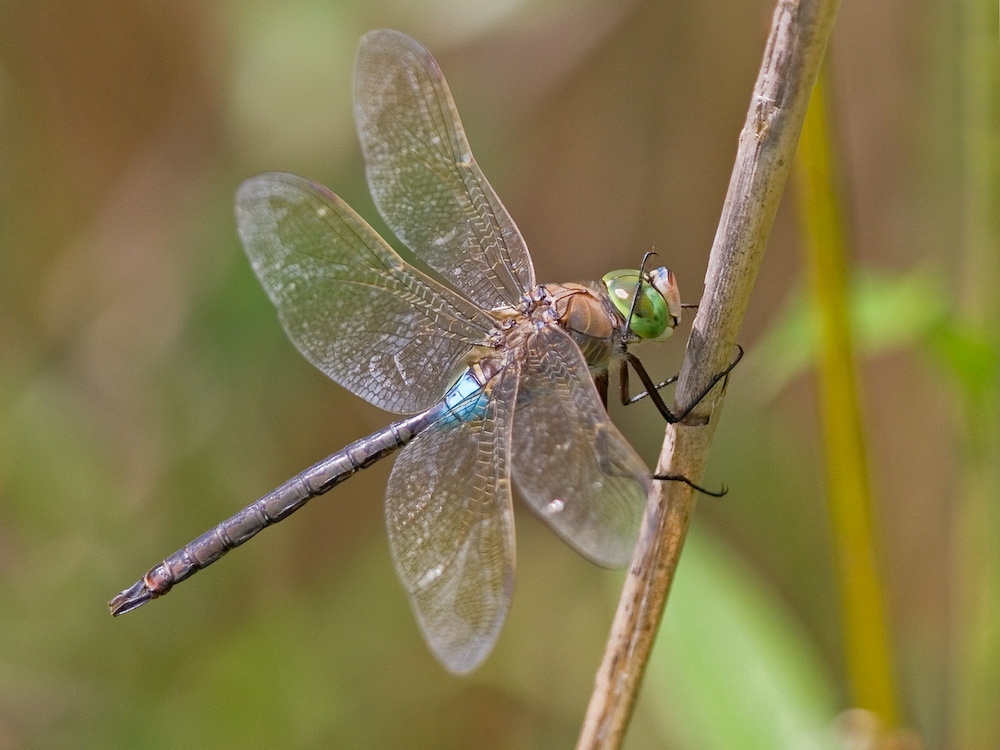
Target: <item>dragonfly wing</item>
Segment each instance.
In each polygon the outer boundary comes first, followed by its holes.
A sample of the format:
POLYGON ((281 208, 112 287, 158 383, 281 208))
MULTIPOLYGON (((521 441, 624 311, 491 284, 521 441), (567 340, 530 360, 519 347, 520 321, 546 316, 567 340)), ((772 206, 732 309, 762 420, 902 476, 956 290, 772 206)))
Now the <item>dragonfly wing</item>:
POLYGON ((376 206, 391 229, 413 252, 469 298, 486 309, 514 305, 535 284, 532 263, 521 234, 474 159, 449 88, 433 56, 419 43, 398 31, 382 30, 366 34, 359 48, 355 87, 355 112, 371 190, 376 206))
POLYGON ((609 567, 625 566, 633 550, 652 480, 646 465, 608 418, 581 351, 564 330, 546 326, 529 336, 524 352, 518 409, 512 441, 514 482, 528 503, 567 543, 592 562, 609 567))
POLYGON ((473 346, 485 344, 493 320, 469 301, 405 263, 377 233, 336 195, 316 183, 290 174, 266 173, 245 181, 237 193, 236 210, 240 236, 254 269, 271 300, 290 339, 307 359, 341 385, 384 410, 400 413, 416 412, 433 405, 447 388, 457 366, 473 346))
POLYGON ((514 532, 508 460, 512 414, 517 395, 517 364, 496 377, 482 418, 467 422, 449 421, 427 429, 402 451, 391 473, 386 496, 386 515, 389 540, 397 572, 407 591, 419 625, 433 652, 448 669, 461 674, 476 668, 491 651, 506 617, 512 595, 515 559, 514 532))

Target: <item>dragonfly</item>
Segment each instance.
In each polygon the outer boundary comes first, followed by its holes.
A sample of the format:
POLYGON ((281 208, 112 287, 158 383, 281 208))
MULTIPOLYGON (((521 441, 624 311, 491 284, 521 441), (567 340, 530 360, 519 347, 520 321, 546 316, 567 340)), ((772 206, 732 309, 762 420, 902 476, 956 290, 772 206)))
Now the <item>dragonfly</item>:
POLYGON ((145 604, 364 468, 401 449, 388 481, 384 505, 389 544, 395 567, 429 648, 447 669, 462 674, 478 666, 494 647, 512 600, 515 560, 512 483, 535 513, 579 554, 600 566, 619 567, 628 562, 654 478, 640 457, 610 420, 606 409, 610 371, 621 373, 622 401, 629 401, 627 378, 630 365, 668 422, 684 416, 671 412, 629 345, 668 338, 682 318, 677 281, 667 268, 612 271, 598 283, 538 284, 524 239, 474 158, 450 90, 436 61, 422 44, 397 31, 378 30, 362 37, 356 65, 355 112, 371 195, 387 225, 426 269, 408 263, 338 196, 313 181, 292 174, 266 173, 243 182, 236 197, 237 226, 244 248, 291 341, 310 362, 346 389, 385 411, 407 416, 318 462, 164 559, 108 603, 116 617, 145 604))

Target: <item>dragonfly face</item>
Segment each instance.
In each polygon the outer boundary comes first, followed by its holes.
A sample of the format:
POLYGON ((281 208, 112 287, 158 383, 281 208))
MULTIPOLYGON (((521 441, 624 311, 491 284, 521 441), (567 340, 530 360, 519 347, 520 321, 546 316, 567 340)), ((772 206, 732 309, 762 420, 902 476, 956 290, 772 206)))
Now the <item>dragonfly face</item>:
POLYGON ((668 338, 680 321, 682 309, 678 287, 674 276, 668 268, 660 267, 643 276, 638 270, 626 269, 610 272, 603 277, 609 298, 620 316, 627 321, 631 334, 638 339, 660 341, 668 338))
POLYGON ((235 208, 245 250, 289 337, 304 356, 336 382, 380 408, 409 416, 321 461, 164 560, 110 603, 116 615, 140 606, 374 461, 402 447, 388 482, 385 510, 391 554, 426 640, 444 665, 457 673, 474 669, 492 649, 507 614, 513 589, 515 551, 511 487, 573 548, 599 565, 620 566, 629 560, 652 481, 647 467, 609 419, 591 374, 600 372, 635 339, 665 339, 681 317, 676 284, 667 270, 612 272, 599 284, 536 284, 532 261, 519 231, 475 162, 444 77, 426 49, 402 33, 382 30, 364 36, 358 54, 355 109, 369 185, 378 210, 394 233, 437 277, 409 265, 342 200, 318 184, 294 175, 273 173, 256 176, 241 185, 235 208))

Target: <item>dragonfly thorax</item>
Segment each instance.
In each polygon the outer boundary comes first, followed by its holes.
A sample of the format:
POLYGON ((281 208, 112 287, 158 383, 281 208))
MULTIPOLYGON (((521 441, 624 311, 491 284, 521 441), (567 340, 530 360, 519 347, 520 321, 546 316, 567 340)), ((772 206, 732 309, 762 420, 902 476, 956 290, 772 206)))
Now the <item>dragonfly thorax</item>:
POLYGON ((606 368, 615 351, 621 347, 624 333, 623 320, 616 312, 605 294, 598 288, 576 283, 548 284, 543 287, 546 293, 548 308, 554 318, 571 336, 582 351, 590 368, 598 370, 606 368))

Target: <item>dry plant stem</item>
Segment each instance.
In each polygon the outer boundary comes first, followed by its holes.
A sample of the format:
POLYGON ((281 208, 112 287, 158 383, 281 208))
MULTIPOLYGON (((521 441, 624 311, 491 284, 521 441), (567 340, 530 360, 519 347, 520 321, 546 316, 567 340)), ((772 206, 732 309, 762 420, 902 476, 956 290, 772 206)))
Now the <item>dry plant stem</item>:
MULTIPOLYGON (((715 373, 724 369, 734 354, 734 346, 788 174, 811 93, 835 19, 840 0, 779 0, 747 118, 739 139, 737 157, 709 261, 705 290, 694 322, 676 392, 676 404, 688 404, 715 373)), ((577 746, 583 748, 619 748, 622 742, 666 602, 694 508, 693 490, 681 482, 662 482, 650 497, 642 532, 633 558, 577 746)), ((697 481, 701 478, 718 415, 723 391, 717 387, 682 424, 668 426, 656 473, 682 475, 697 481)))

